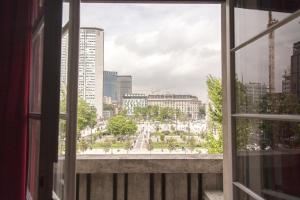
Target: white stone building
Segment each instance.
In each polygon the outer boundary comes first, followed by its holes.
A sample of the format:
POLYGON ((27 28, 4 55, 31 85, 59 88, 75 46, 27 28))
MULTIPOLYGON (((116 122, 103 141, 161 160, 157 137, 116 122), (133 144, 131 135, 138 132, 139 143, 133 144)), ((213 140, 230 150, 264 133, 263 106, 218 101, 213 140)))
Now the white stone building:
POLYGON ((146 96, 143 94, 125 94, 122 99, 122 108, 127 110, 127 115, 133 115, 134 113, 134 108, 139 107, 146 107, 147 105, 147 96, 146 96))
MULTIPOLYGON (((78 96, 82 98, 86 101, 92 105, 96 107, 98 117, 102 117, 103 107, 103 79, 104 57, 104 30, 97 28, 80 28, 80 41, 79 64, 78 89, 78 96)), ((61 70, 61 79, 62 85, 66 85, 67 79, 66 75, 67 69, 68 46, 67 37, 67 33, 62 40, 62 47, 61 70)))
POLYGON ((199 118, 199 109, 202 104, 201 103, 196 96, 188 95, 183 95, 168 94, 164 95, 149 95, 148 98, 148 105, 151 106, 167 107, 175 109, 178 109, 188 117, 189 119, 196 120, 199 118))

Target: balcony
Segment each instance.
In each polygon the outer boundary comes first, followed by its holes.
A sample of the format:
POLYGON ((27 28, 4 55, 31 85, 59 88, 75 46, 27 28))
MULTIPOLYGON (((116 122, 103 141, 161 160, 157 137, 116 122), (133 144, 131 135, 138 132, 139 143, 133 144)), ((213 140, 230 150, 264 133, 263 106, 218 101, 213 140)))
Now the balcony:
POLYGON ((223 187, 222 173, 223 167, 223 160, 222 155, 167 155, 82 155, 77 157, 76 169, 77 173, 76 198, 80 200, 94 200, 98 199, 105 200, 179 200, 183 199, 190 200, 211 199, 216 200, 223 199, 222 191, 223 187))

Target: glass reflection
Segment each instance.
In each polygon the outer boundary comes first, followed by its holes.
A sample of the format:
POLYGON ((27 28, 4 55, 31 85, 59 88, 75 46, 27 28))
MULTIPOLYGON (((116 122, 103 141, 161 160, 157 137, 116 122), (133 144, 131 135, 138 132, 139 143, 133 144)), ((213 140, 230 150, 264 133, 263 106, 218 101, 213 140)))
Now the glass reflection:
POLYGON ((60 120, 59 125, 59 134, 58 153, 58 162, 54 164, 53 188, 55 197, 62 200, 64 195, 64 170, 65 150, 65 145, 66 125, 66 121, 64 120, 60 120))
POLYGON ((263 31, 270 26, 288 16, 295 11, 300 8, 300 3, 298 0, 282 1, 275 1, 255 0, 257 1, 249 0, 236 0, 235 3, 234 13, 235 17, 234 16, 235 30, 235 42, 236 46, 244 42, 259 33, 263 31))
POLYGON ((243 200, 256 200, 250 196, 246 193, 242 191, 238 188, 235 188, 235 196, 236 198, 234 199, 243 200))
POLYGON ((68 58, 68 32, 69 10, 69 3, 63 3, 63 22, 62 27, 61 50, 61 60, 60 83, 60 118, 59 123, 58 146, 57 154, 58 159, 56 163, 54 163, 53 170, 53 199, 57 199, 62 200, 64 199, 64 189, 65 187, 64 182, 65 172, 64 165, 65 161, 66 139, 66 118, 67 84, 68 58))
POLYGON ((27 197, 32 200, 36 200, 37 199, 38 185, 37 186, 38 180, 38 171, 39 157, 40 137, 40 121, 31 119, 29 121, 29 143, 28 156, 28 160, 27 187, 27 197))
POLYGON ((236 148, 237 152, 236 157, 236 166, 237 172, 236 176, 237 180, 258 194, 268 199, 283 199, 300 198, 300 193, 299 189, 300 183, 300 123, 279 121, 256 120, 244 119, 238 119, 236 122, 236 148))
POLYGON ((43 61, 43 48, 44 30, 44 26, 42 25, 40 29, 37 33, 33 39, 32 46, 32 63, 30 71, 30 78, 31 76, 30 83, 30 101, 29 108, 30 112, 40 113, 41 111, 41 100, 42 96, 41 92, 42 88, 42 81, 43 61))
POLYGON ((237 51, 235 55, 236 63, 236 111, 240 113, 261 113, 284 114, 300 114, 300 49, 300 18, 297 18, 286 25, 264 37, 237 51))

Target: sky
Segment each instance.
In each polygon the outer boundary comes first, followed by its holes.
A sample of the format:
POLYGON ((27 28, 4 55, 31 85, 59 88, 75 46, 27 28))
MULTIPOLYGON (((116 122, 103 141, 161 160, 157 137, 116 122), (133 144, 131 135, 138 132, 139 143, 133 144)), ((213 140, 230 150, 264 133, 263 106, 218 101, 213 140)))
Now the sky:
POLYGON ((133 93, 156 94, 188 94, 198 96, 200 100, 207 102, 207 97, 206 78, 209 74, 219 77, 221 76, 221 26, 220 5, 174 4, 81 4, 81 27, 95 27, 104 29, 104 70, 109 71, 117 71, 119 75, 133 75, 133 93))

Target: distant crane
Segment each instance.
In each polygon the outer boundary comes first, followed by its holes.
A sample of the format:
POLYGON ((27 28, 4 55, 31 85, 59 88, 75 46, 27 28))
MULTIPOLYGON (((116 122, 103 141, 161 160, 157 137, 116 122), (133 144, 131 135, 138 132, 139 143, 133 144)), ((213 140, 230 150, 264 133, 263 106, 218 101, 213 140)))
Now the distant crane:
MULTIPOLYGON (((269 34, 269 70, 269 91, 270 93, 274 93, 275 91, 275 40, 274 33, 272 30, 269 34)), ((274 19, 273 19, 271 10, 270 12, 269 10, 269 17, 267 26, 268 28, 272 26, 278 22, 278 20, 274 19)))

